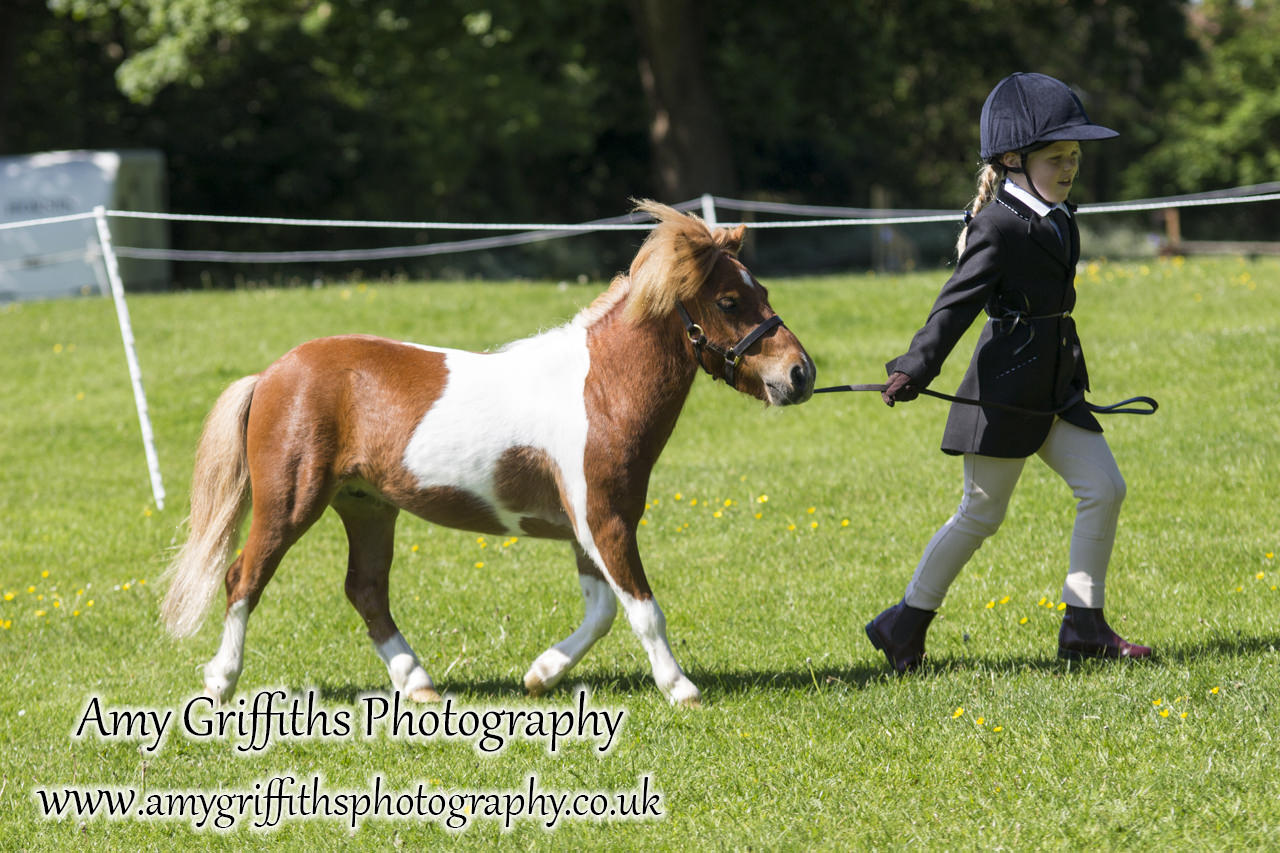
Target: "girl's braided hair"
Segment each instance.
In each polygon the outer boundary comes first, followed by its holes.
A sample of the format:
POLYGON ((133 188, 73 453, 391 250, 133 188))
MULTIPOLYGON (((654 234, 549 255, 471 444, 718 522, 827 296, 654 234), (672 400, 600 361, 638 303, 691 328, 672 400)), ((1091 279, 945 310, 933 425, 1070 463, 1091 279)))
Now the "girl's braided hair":
POLYGON ((984 207, 995 199, 997 191, 1005 177, 1006 171, 1005 167, 998 162, 989 162, 984 164, 978 174, 977 191, 966 212, 965 224, 957 240, 956 249, 957 258, 963 255, 966 245, 969 220, 974 216, 984 207))

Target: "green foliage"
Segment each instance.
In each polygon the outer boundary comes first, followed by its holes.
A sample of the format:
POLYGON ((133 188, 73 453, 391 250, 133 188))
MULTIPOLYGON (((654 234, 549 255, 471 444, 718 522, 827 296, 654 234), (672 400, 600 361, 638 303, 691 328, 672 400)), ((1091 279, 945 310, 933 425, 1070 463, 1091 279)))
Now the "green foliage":
POLYGON ((119 0, 113 3, 102 0, 49 0, 50 9, 79 19, 108 18, 117 15, 129 32, 130 41, 140 46, 119 68, 116 75, 121 92, 139 103, 150 103, 161 88, 177 81, 197 88, 206 81, 199 60, 208 47, 243 34, 252 27, 251 16, 262 25, 265 12, 272 6, 281 5, 250 0, 119 0))
MULTIPOLYGON (((385 219, 572 221, 619 213, 630 198, 654 195, 651 116, 639 80, 640 39, 628 4, 572 0, 415 2, 411 0, 50 0, 55 15, 29 0, 0 15, 0 136, 0 150, 155 147, 168 157, 171 208, 189 211, 385 219)), ((1085 168, 1072 200, 1090 202, 1204 189, 1280 178, 1280 84, 1273 47, 1280 35, 1280 6, 1273 0, 1098 2, 1094 0, 922 0, 912 3, 828 0, 745 9, 725 0, 708 0, 695 6, 706 41, 703 59, 741 196, 866 206, 875 187, 885 188, 892 206, 960 209, 973 195, 980 105, 994 81, 1013 71, 1034 69, 1056 75, 1074 85, 1094 119, 1122 131, 1119 138, 1087 147, 1085 168)), ((333 248, 331 235, 296 229, 231 230, 184 223, 173 228, 174 243, 193 249, 333 248)), ((537 255, 527 266, 502 269, 488 259, 411 267, 409 275, 559 273, 583 268, 572 259, 537 255)), ((1187 227, 1187 236, 1269 239, 1276 229, 1268 210, 1187 227)), ((797 241, 787 269, 830 269, 845 258, 797 241)), ((438 234, 362 234, 369 246, 442 239, 438 234)), ((606 253, 597 274, 613 270, 615 257, 606 253)))
POLYGON ((1158 99, 1168 106, 1165 120, 1149 128, 1154 144, 1147 154, 1124 174, 1129 193, 1172 194, 1280 180, 1280 63, 1275 46, 1280 42, 1280 3, 1270 0, 1242 3, 1231 0, 1208 0, 1197 5, 1191 19, 1204 60, 1191 64, 1161 89, 1158 99))
MULTIPOLYGON (((1272 377, 1280 370, 1280 262, 1174 259, 1081 265, 1078 314, 1098 402, 1148 392, 1163 404, 1153 418, 1110 418, 1106 430, 1129 487, 1108 586, 1108 616, 1128 637, 1157 647, 1149 664, 1069 666, 1053 657, 1072 509, 1070 491, 1040 463, 1030 462, 1005 525, 963 572, 930 632, 931 663, 915 677, 891 679, 861 625, 900 595, 923 545, 959 499, 960 463, 936 451, 946 405, 925 399, 888 410, 872 395, 831 395, 776 413, 701 377, 654 475, 640 546, 679 659, 707 697, 701 710, 669 709, 653 687, 645 657, 623 617, 570 676, 593 690, 592 703, 628 711, 618 746, 601 758, 579 743, 552 757, 539 743, 514 744, 498 757, 481 756, 469 744, 315 739, 243 756, 229 742, 171 739, 156 755, 140 755, 135 742, 69 737, 90 693, 112 706, 178 708, 199 689, 199 666, 215 652, 217 615, 192 640, 171 641, 158 625, 159 574, 185 509, 192 450, 203 416, 222 387, 308 337, 354 331, 467 348, 488 348, 568 319, 601 287, 477 283, 277 289, 133 297, 130 306, 171 504, 152 507, 118 334, 108 299, 19 304, 0 309, 0 356, 6 364, 0 420, 0 516, 0 836, 11 849, 327 848, 596 849, 1267 849, 1280 831, 1277 646, 1280 461, 1272 377), (333 787, 361 789, 379 772, 397 789, 419 779, 444 788, 509 789, 535 771, 544 786, 564 790, 629 788, 650 771, 667 809, 662 822, 565 823, 549 834, 534 824, 478 824, 456 838, 427 823, 370 821, 353 834, 337 821, 296 821, 273 833, 192 831, 185 822, 38 820, 33 788, 76 784, 234 792, 284 770, 322 774, 333 787)), ((390 591, 396 616, 438 683, 470 707, 567 708, 567 689, 535 702, 522 697, 518 680, 535 655, 573 630, 581 612, 572 559, 564 544, 466 535, 402 518, 390 591)), ((346 542, 331 513, 291 551, 252 618, 240 697, 269 686, 316 687, 326 703, 351 707, 358 692, 385 690, 387 678, 342 590, 346 542)), ((820 384, 875 380, 922 320, 941 278, 920 274, 769 281, 772 301, 818 362, 820 384)), ((937 385, 954 388, 966 360, 957 354, 937 385)))

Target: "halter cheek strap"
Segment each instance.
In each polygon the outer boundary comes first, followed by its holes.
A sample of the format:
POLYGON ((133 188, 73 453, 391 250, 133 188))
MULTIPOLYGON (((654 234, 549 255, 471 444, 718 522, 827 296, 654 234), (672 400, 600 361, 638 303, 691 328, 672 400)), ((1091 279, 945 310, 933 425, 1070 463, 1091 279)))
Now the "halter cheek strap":
POLYGON ((774 315, 764 320, 735 345, 727 350, 708 340, 701 327, 694 322, 682 302, 677 302, 676 306, 685 328, 686 335, 693 346, 696 363, 704 368, 714 379, 719 377, 702 363, 702 350, 706 349, 720 356, 723 361, 723 379, 732 387, 736 387, 736 369, 744 352, 748 349, 759 339, 773 329, 784 324, 780 316, 774 315))

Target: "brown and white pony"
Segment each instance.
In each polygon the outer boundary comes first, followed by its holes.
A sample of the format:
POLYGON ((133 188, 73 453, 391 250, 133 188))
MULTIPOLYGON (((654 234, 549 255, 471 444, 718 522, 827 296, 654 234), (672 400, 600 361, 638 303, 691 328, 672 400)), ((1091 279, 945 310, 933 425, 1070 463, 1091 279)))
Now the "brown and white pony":
POLYGON ((204 670, 205 691, 220 702, 229 698, 242 671, 247 620, 285 553, 331 505, 345 526, 350 544, 345 593, 362 618, 396 689, 421 702, 439 699, 433 683, 392 619, 387 588, 396 520, 401 508, 440 525, 495 535, 516 534, 571 541, 586 610, 580 628, 535 659, 523 681, 535 696, 554 686, 613 625, 618 600, 649 657, 656 683, 672 703, 697 704, 701 695, 671 655, 662 611, 655 601, 641 563, 636 536, 652 468, 669 437, 699 367, 773 406, 801 403, 812 395, 816 368, 798 341, 773 313, 765 289, 737 258, 745 228, 711 230, 699 219, 651 201, 638 206, 657 220, 629 269, 570 323, 487 354, 432 348, 367 336, 337 336, 303 343, 258 374, 239 379, 224 391, 206 420, 195 459, 188 538, 166 572, 172 581, 162 606, 163 619, 176 637, 195 633, 225 574, 226 606, 221 646, 204 670), (250 506, 253 518, 242 552, 227 568, 250 506))

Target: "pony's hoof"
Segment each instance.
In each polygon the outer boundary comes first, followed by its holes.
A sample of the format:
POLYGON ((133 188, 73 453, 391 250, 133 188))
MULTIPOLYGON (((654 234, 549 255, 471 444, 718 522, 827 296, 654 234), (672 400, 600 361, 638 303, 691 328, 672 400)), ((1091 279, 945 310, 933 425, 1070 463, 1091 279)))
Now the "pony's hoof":
POLYGON ((668 697, 671 704, 684 707, 693 708, 701 708, 701 694, 697 687, 690 682, 686 680, 674 687, 670 692, 668 697))
POLYGON ((205 682, 204 694, 213 700, 215 708, 219 708, 229 700, 233 694, 234 690, 234 683, 229 683, 223 680, 205 682))
POLYGON ((216 707, 220 707, 228 701, 234 693, 238 679, 222 673, 211 672, 206 667, 204 675, 204 693, 214 701, 216 707))
POLYGON ((421 687, 412 691, 409 696, 412 701, 420 703, 437 703, 443 700, 440 695, 433 687, 421 687))
POLYGON ((553 648, 544 652, 531 666, 524 677, 523 682, 527 692, 533 697, 543 696, 557 684, 572 665, 572 661, 558 649, 553 648))

